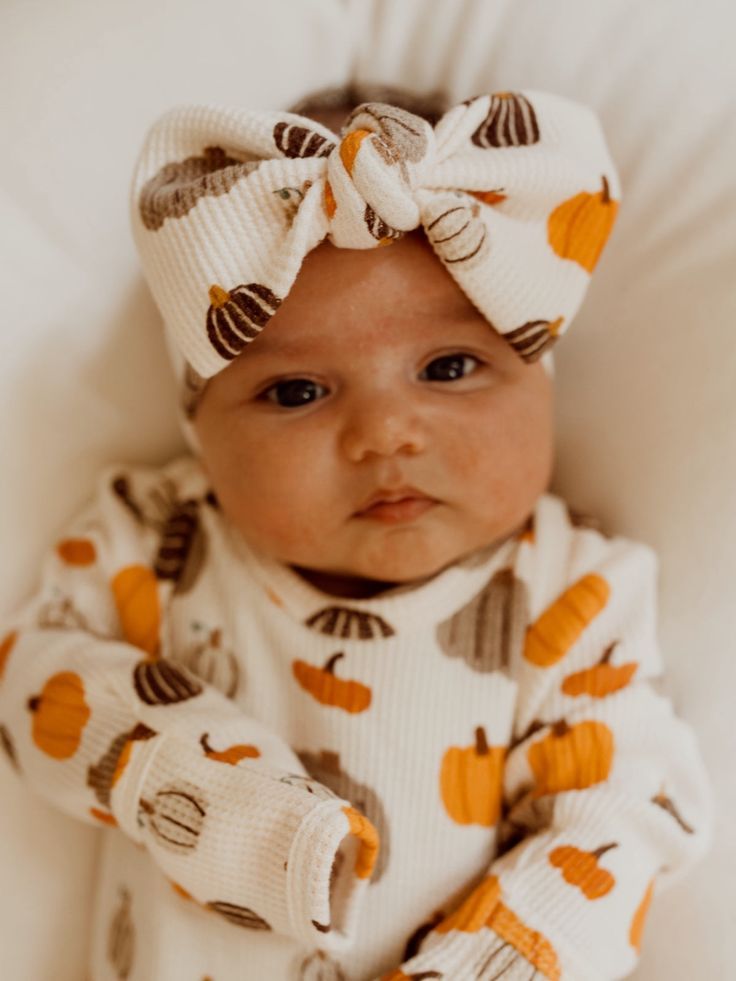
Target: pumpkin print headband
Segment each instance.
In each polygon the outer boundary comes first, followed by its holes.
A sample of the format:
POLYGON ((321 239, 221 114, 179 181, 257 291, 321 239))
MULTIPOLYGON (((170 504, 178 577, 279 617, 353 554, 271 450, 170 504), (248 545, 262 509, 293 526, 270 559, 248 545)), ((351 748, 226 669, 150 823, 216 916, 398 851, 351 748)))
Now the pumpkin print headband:
POLYGON ((305 255, 326 237, 338 248, 360 249, 389 246, 406 232, 421 226, 439 259, 477 309, 527 363, 537 360, 566 330, 579 307, 615 219, 620 197, 619 180, 597 117, 589 108, 552 93, 528 91, 477 95, 447 110, 433 126, 421 117, 387 103, 365 102, 350 114, 339 133, 295 113, 200 105, 178 107, 161 116, 149 130, 135 169, 131 194, 133 234, 149 285, 164 318, 168 345, 186 388, 185 414, 191 418, 204 383, 242 353, 268 322, 291 289, 305 255))

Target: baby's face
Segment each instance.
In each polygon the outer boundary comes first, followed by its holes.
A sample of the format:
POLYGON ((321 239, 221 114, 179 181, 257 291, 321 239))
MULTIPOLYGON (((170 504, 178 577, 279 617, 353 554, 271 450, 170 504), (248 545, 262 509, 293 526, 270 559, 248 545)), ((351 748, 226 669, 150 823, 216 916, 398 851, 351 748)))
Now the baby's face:
POLYGON ((428 577, 474 550, 504 538, 525 521, 548 483, 553 459, 553 387, 541 364, 526 365, 473 307, 417 229, 387 247, 364 250, 339 249, 325 240, 307 255, 291 291, 260 335, 206 386, 195 420, 205 467, 226 516, 251 545, 288 564, 324 591, 345 596, 368 596, 390 585, 428 577), (371 494, 409 485, 433 500, 430 507, 398 520, 385 513, 360 514, 371 494))

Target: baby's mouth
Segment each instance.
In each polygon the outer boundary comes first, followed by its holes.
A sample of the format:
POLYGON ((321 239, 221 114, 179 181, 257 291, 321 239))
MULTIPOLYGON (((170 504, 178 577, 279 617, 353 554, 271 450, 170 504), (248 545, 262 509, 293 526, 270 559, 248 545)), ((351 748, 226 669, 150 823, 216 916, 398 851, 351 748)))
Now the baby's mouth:
POLYGON ((377 491, 363 508, 355 513, 356 517, 377 520, 387 523, 396 523, 414 520, 438 503, 435 499, 414 488, 404 488, 393 491, 377 491))

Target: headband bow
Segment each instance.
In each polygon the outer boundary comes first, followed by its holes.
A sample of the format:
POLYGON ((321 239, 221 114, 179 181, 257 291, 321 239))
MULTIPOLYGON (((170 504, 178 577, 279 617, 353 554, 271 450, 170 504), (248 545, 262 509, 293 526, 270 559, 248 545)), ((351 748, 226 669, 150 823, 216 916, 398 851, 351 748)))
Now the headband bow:
POLYGON ((582 302, 591 275, 614 223, 620 195, 619 182, 597 117, 589 108, 553 94, 527 91, 478 95, 453 107, 432 127, 425 119, 389 104, 367 102, 353 110, 338 135, 310 119, 292 113, 211 106, 184 106, 165 113, 149 130, 135 170, 131 198, 133 232, 149 285, 164 317, 171 352, 184 358, 191 392, 229 364, 265 326, 289 292, 305 255, 326 237, 337 247, 362 249, 389 245, 409 230, 422 226, 436 254, 474 305, 527 362, 535 361, 567 328, 582 302))

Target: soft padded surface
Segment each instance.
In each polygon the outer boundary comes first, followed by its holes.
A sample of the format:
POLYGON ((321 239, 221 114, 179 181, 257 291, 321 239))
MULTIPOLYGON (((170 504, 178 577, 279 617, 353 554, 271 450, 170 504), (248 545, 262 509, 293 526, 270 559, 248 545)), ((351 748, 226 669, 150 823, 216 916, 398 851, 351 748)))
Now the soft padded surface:
MULTIPOLYGON (((446 90, 454 100, 495 89, 544 88, 588 102, 601 116, 625 191, 621 216, 579 316, 557 351, 559 458, 554 489, 603 518, 608 529, 648 541, 661 558, 660 631, 669 691, 678 711, 696 727, 721 809, 714 852, 692 874, 654 899, 636 979, 722 978, 733 974, 729 927, 736 902, 736 841, 730 827, 736 797, 731 726, 736 626, 732 590, 736 528, 731 501, 736 480, 736 307, 731 282, 736 256, 734 10, 728 2, 668 0, 574 0, 554 5, 541 0, 346 0, 216 0, 109 5, 80 0, 37 5, 10 1, 0 8, 0 89, 3 93, 3 154, 0 160, 0 283, 5 306, 0 356, 0 458, 4 463, 0 503, 0 614, 10 609, 32 588, 41 552, 88 495, 99 466, 116 459, 159 462, 183 448, 173 409, 173 390, 156 313, 139 272, 128 229, 128 182, 144 130, 159 112, 182 101, 213 101, 284 107, 310 89, 355 78, 446 90)), ((84 947, 97 832, 59 816, 24 790, 2 761, 0 942, 5 972, 18 981, 75 981, 84 976, 84 947)))

